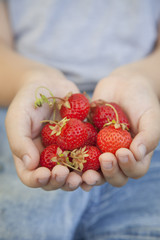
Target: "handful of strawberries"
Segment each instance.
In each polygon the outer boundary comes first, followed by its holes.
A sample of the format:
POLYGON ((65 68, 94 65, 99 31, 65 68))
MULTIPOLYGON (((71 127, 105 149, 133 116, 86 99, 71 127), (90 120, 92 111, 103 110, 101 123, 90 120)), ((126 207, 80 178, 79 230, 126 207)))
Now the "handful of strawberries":
POLYGON ((79 93, 68 93, 63 99, 54 97, 52 93, 47 89, 52 97, 47 98, 45 95, 40 94, 40 98, 36 98, 35 107, 41 107, 43 103, 48 103, 53 109, 54 114, 58 106, 61 118, 59 121, 54 120, 47 120, 41 121, 46 124, 42 127, 41 138, 44 148, 40 157, 40 165, 51 169, 58 164, 66 166, 70 169, 73 169, 82 172, 91 169, 98 171, 100 168, 99 156, 104 152, 110 152, 114 154, 120 148, 129 148, 132 140, 130 132, 130 125, 127 117, 119 105, 115 103, 109 103, 102 100, 98 100, 90 103, 85 94, 79 93))

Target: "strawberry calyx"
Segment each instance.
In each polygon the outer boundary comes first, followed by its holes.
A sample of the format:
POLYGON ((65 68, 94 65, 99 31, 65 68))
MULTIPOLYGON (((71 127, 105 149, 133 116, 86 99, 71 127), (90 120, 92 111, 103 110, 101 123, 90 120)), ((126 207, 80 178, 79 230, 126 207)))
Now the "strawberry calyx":
POLYGON ((60 121, 55 123, 54 121, 55 125, 56 126, 50 126, 51 131, 52 129, 51 135, 56 134, 56 136, 59 136, 61 133, 62 128, 63 128, 70 119, 65 118, 67 117, 64 118, 60 121))
POLYGON ((88 150, 86 150, 86 146, 84 147, 79 149, 75 149, 72 151, 70 155, 72 159, 72 163, 75 170, 77 170, 82 171, 84 166, 83 164, 87 162, 87 161, 88 160, 84 159, 90 155, 86 153, 88 153, 88 150))
POLYGON ((70 102, 68 101, 70 97, 71 97, 73 93, 71 92, 69 92, 63 99, 61 98, 57 98, 60 100, 57 104, 59 111, 63 105, 64 106, 67 108, 71 108, 70 102))
POLYGON ((74 93, 70 92, 63 98, 58 97, 54 96, 52 92, 46 87, 42 86, 41 86, 37 88, 35 92, 35 99, 36 99, 34 104, 35 108, 40 107, 44 104, 42 103, 47 103, 51 108, 56 102, 56 100, 60 100, 59 101, 57 104, 57 105, 59 109, 60 110, 63 104, 66 108, 71 108, 70 104, 68 100, 71 96, 74 93), (39 93, 39 97, 37 96, 39 91, 39 89, 44 89, 48 91, 50 95, 51 96, 47 97, 43 94, 41 93, 39 93))
MULTIPOLYGON (((81 163, 80 166, 77 164, 75 164, 75 159, 74 162, 69 160, 71 159, 73 160, 72 158, 74 153, 70 151, 62 151, 62 149, 58 147, 57 149, 56 156, 52 157, 51 161, 56 162, 58 166, 59 165, 62 165, 78 171, 81 172, 83 168, 83 166, 81 163)), ((84 163, 87 161, 83 159, 83 163, 84 163)), ((82 162, 82 160, 78 160, 77 162, 82 162)), ((74 151, 80 151, 76 149, 75 149, 74 151)), ((76 155, 75 158, 76 160, 76 155)))
POLYGON ((102 100, 103 99, 100 99, 96 100, 90 103, 90 109, 89 113, 87 117, 88 122, 92 123, 92 117, 94 112, 97 107, 102 105, 106 104, 106 101, 102 100))
POLYGON ((61 134, 62 127, 63 128, 70 119, 67 119, 66 117, 64 118, 60 121, 59 122, 50 120, 44 120, 40 122, 42 123, 46 123, 47 122, 51 124, 55 124, 55 126, 50 126, 48 127, 52 130, 51 135, 57 134, 55 135, 58 136, 61 134))
POLYGON ((122 130, 129 130, 126 124, 124 123, 119 123, 115 121, 117 120, 113 119, 112 121, 108 121, 108 122, 104 124, 103 128, 107 126, 113 125, 115 128, 115 129, 122 128, 122 130))
POLYGON ((51 159, 54 163, 55 162, 60 165, 64 165, 69 167, 72 166, 72 162, 70 162, 69 157, 70 151, 61 151, 63 150, 58 147, 57 149, 56 156, 51 159))
POLYGON ((101 99, 97 99, 99 100, 96 100, 92 102, 91 101, 90 108, 97 108, 95 107, 100 106, 106 104, 106 101, 101 99))
MULTIPOLYGON (((63 107, 61 106, 63 106, 67 108, 71 108, 71 106, 69 100, 69 99, 73 94, 74 93, 70 92, 63 98, 58 98, 57 96, 57 99, 61 100, 57 103, 59 110, 63 107)), ((84 94, 84 97, 85 95, 90 102, 90 99, 86 92, 82 93, 84 94)))
POLYGON ((105 105, 112 108, 115 114, 116 118, 116 120, 114 119, 113 118, 111 122, 108 118, 107 120, 108 120, 107 124, 106 122, 103 127, 109 126, 112 125, 117 129, 120 128, 122 128, 122 130, 129 130, 126 124, 124 123, 120 123, 119 120, 118 114, 116 109, 110 104, 109 103, 105 103, 105 105))
POLYGON ((55 98, 52 93, 47 87, 41 86, 37 88, 35 92, 35 99, 36 99, 34 103, 34 106, 35 108, 40 107, 45 103, 47 103, 51 108, 55 103, 55 98), (39 98, 38 95, 39 89, 44 89, 48 91, 51 97, 46 97, 44 94, 40 93, 39 94, 39 98), (50 100, 51 99, 53 100, 50 100))

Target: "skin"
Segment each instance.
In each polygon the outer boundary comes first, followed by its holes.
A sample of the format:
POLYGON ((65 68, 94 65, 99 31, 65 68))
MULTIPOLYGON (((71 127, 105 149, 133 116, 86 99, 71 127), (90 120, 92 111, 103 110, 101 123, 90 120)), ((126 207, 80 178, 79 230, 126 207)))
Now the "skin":
MULTIPOLYGON (((108 77, 104 79, 98 84, 94 94, 93 98, 96 99, 100 96, 108 101, 116 101, 125 111, 128 115, 131 123, 131 127, 133 131, 134 137, 129 149, 122 148, 117 151, 115 155, 108 153, 104 153, 100 156, 101 168, 103 174, 94 173, 96 181, 96 185, 100 185, 106 181, 113 185, 113 186, 120 187, 126 184, 129 178, 137 179, 145 175, 149 168, 150 163, 152 154, 158 143, 160 138, 159 121, 160 123, 160 112, 159 101, 157 96, 152 86, 146 77, 140 75, 132 74, 132 76, 128 70, 128 76, 124 77, 123 72, 127 71, 127 67, 120 70, 108 77)), ((86 173, 83 177, 83 179, 86 183, 90 181, 86 173)))
MULTIPOLYGON (((69 92, 79 92, 77 86, 73 83, 67 80, 63 74, 57 70, 25 58, 16 53, 12 36, 12 32, 8 18, 7 8, 1 0, 0 5, 0 65, 5 67, 0 68, 0 106, 9 106, 6 119, 6 129, 18 176, 24 184, 30 187, 36 188, 40 187, 48 191, 60 188, 66 191, 72 191, 76 189, 80 186, 83 190, 88 191, 94 186, 101 185, 108 181, 112 186, 120 187, 126 184, 129 178, 137 179, 145 175, 149 168, 152 154, 160 139, 160 130, 159 126, 160 118, 160 108, 159 104, 160 90, 159 78, 160 74, 159 62, 160 62, 159 42, 152 54, 138 62, 126 65, 117 69, 108 76, 98 82, 93 95, 93 100, 100 99, 117 102, 126 112, 130 120, 134 137, 130 149, 119 149, 115 155, 108 153, 104 153, 100 156, 101 170, 101 174, 95 171, 89 170, 82 174, 75 172, 69 172, 68 168, 58 165, 51 171, 43 167, 38 167, 40 154, 43 148, 39 135, 41 128, 40 120, 50 118, 52 113, 50 108, 45 106, 37 109, 33 108, 35 89, 40 86, 45 86, 51 90, 55 96, 63 97, 69 92)), ((49 93, 44 90, 45 95, 49 93)))

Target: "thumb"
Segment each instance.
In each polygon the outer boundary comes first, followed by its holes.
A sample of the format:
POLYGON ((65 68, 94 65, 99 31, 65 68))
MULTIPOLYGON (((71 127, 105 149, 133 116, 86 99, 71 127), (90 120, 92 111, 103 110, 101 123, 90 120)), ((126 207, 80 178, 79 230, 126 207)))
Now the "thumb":
POLYGON ((19 114, 14 115, 13 111, 8 111, 5 121, 6 129, 7 134, 10 147, 13 155, 17 157, 16 159, 18 158, 22 160, 24 164, 27 169, 31 170, 35 169, 38 165, 39 163, 39 159, 40 155, 35 143, 33 142, 32 137, 31 131, 32 125, 30 118, 30 117, 25 115, 25 119, 22 118, 22 113, 20 117, 19 114))
POLYGON ((154 150, 158 144, 160 140, 160 126, 159 128, 160 120, 160 111, 159 106, 156 108, 151 108, 148 110, 140 117, 138 125, 138 133, 134 138, 130 146, 130 149, 133 153, 136 159, 139 160, 143 159, 146 155, 154 150))

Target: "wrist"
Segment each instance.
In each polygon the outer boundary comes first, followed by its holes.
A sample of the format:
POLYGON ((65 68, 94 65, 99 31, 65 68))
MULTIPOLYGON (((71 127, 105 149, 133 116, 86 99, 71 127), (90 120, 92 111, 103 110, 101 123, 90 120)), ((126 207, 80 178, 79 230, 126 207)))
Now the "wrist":
POLYGON ((142 59, 142 60, 137 62, 122 66, 118 68, 114 71, 111 74, 112 77, 117 77, 124 81, 140 81, 150 86, 159 99, 160 99, 160 89, 159 78, 155 73, 153 68, 149 66, 149 60, 147 59, 142 59))
POLYGON ((67 86, 71 85, 71 89, 75 89, 73 90, 76 91, 78 90, 72 85, 75 85, 68 82, 68 84, 66 83, 67 79, 65 77, 61 72, 57 70, 40 63, 24 57, 10 48, 9 48, 3 44, 0 44, 0 61, 2 66, 3 66, 0 70, 0 106, 8 106, 11 102, 15 96, 20 90, 24 86, 29 83, 37 82, 39 81, 42 86, 45 82, 49 82, 46 84, 50 84, 50 82, 55 81, 54 88, 57 88, 63 81, 64 83, 62 89, 61 88, 62 93, 68 90, 65 85, 66 84, 67 84, 67 86))
POLYGON ((51 67, 44 66, 40 66, 42 67, 35 68, 25 72, 23 76, 19 85, 19 90, 23 89, 29 86, 31 88, 29 89, 34 89, 34 90, 39 87, 45 87, 51 90, 54 96, 64 97, 68 92, 77 92, 79 91, 76 85, 72 82, 67 79, 59 70, 50 68, 51 67))
POLYGON ((146 93, 151 91, 153 95, 157 98, 157 96, 155 88, 153 83, 151 79, 148 78, 140 72, 133 68, 128 65, 115 69, 109 76, 108 76, 99 81, 94 92, 93 99, 96 99, 100 97, 109 101, 114 101, 118 103, 120 103, 124 99, 126 95, 129 97, 136 92, 140 92, 145 91, 146 93))

